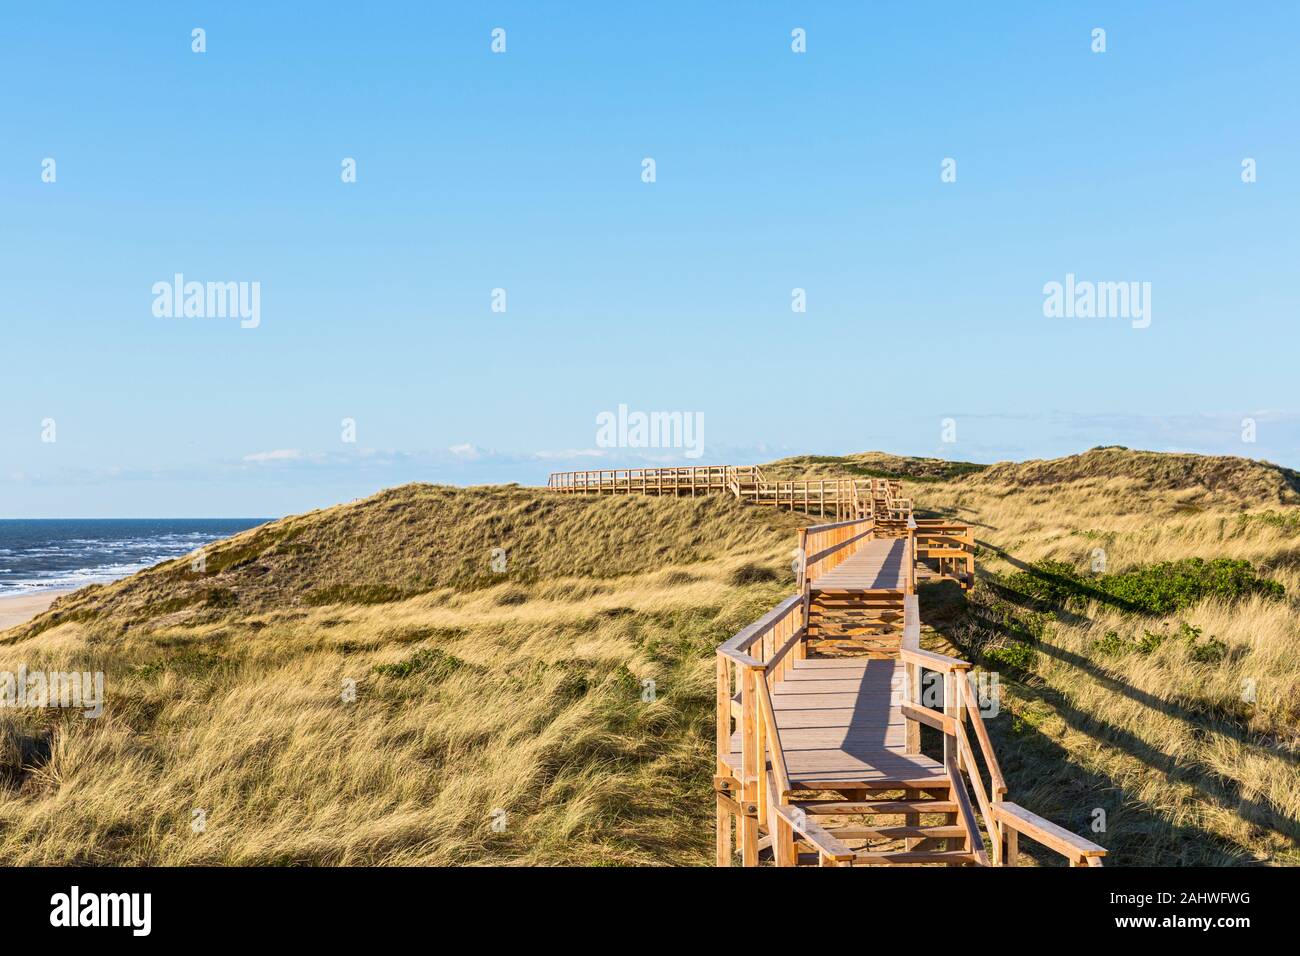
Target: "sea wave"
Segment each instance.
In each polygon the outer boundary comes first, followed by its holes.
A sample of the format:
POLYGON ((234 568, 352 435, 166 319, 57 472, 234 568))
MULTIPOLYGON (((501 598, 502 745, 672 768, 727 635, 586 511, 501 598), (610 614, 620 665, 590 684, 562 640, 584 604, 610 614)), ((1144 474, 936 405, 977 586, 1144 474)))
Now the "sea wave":
POLYGON ((57 589, 74 589, 90 584, 111 582, 163 562, 188 555, 202 546, 260 524, 259 519, 174 521, 160 520, 103 521, 75 520, 59 521, 0 520, 0 598, 57 589))

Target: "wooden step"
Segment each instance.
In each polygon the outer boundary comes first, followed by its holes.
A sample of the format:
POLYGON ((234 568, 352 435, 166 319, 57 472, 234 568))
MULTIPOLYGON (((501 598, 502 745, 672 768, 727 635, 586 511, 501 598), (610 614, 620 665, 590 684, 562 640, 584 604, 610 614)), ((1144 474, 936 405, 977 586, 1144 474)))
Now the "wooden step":
POLYGON ((917 800, 860 801, 810 802, 796 802, 795 805, 810 815, 904 814, 917 812, 942 813, 956 813, 959 805, 950 801, 921 799, 917 800))
POLYGON ((861 618, 813 618, 809 625, 812 630, 823 629, 869 629, 874 632, 887 631, 902 631, 898 620, 861 618))
POLYGON ((867 851, 855 853, 854 862, 878 865, 894 865, 936 863, 950 864, 955 863, 977 863, 977 858, 974 853, 967 851, 905 851, 873 852, 867 851))
POLYGON ((842 634, 855 633, 867 636, 899 636, 902 630, 893 626, 894 622, 886 621, 875 622, 867 621, 815 620, 809 626, 810 635, 821 633, 835 633, 842 634))
POLYGON ((820 600, 810 603, 810 610, 815 614, 854 614, 861 616, 878 615, 884 613, 899 613, 904 609, 905 603, 902 598, 886 602, 869 602, 857 597, 847 596, 838 601, 820 600))
POLYGON ((825 831, 840 840, 857 839, 936 838, 964 838, 967 834, 963 826, 918 826, 858 827, 828 827, 825 831))

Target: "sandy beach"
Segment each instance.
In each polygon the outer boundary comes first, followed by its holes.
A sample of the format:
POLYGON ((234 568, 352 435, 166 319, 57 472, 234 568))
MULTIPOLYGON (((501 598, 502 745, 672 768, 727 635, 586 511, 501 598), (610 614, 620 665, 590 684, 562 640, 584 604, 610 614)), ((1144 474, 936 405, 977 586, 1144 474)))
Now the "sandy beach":
POLYGON ((0 597, 0 631, 16 626, 25 622, 48 608, 55 599, 63 595, 70 593, 72 589, 60 589, 9 597, 0 597))

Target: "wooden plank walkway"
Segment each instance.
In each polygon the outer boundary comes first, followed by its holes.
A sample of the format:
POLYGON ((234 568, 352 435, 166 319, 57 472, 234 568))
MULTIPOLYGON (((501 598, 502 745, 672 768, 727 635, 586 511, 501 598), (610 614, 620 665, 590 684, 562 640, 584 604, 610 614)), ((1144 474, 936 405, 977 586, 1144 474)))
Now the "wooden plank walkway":
POLYGON ((906 582, 906 540, 899 537, 867 540, 850 556, 828 572, 810 580, 811 589, 817 591, 902 590, 906 582))
POLYGON ((938 561, 929 576, 974 583, 974 530, 964 523, 911 518, 911 503, 887 487, 885 504, 872 503, 869 516, 799 529, 796 592, 718 647, 716 670, 715 861, 729 867, 737 852, 743 866, 759 866, 765 857, 778 866, 819 865, 927 866, 1016 865, 1021 834, 1065 856, 1071 866, 1100 866, 1106 849, 1006 800, 1007 788, 969 676, 971 663, 920 648, 921 620, 916 580, 921 562, 938 561), (941 762, 922 751, 921 725, 938 730, 943 738, 941 762), (933 700, 924 673, 943 674, 941 701, 933 700))
MULTIPOLYGON (((921 755, 905 755, 905 723, 899 704, 903 664, 895 659, 829 659, 799 659, 773 690, 772 699, 778 734, 792 787, 803 789, 827 789, 855 786, 869 787, 888 780, 902 786, 938 786, 948 780, 941 763, 921 755)), ((731 738, 732 766, 740 766, 742 738, 739 730, 731 738)))

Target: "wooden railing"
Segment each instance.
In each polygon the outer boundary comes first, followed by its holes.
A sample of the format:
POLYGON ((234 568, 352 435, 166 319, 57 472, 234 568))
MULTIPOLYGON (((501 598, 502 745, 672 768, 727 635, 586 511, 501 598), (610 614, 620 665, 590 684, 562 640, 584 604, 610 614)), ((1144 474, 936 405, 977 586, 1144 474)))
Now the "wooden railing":
POLYGON ((1066 857, 1071 867, 1101 867, 1106 853, 1105 849, 1013 803, 1007 802, 998 802, 993 805, 993 815, 1000 823, 1005 842, 1002 853, 1003 865, 1014 866, 1018 864, 1018 834, 1023 834, 1066 857))
MULTIPOLYGON (((916 567, 923 553, 958 550, 964 560, 973 555, 973 535, 968 525, 914 518, 909 504, 889 481, 873 480, 861 490, 874 515, 810 526, 799 531, 798 591, 718 648, 716 662, 717 726, 717 862, 730 865, 733 822, 744 866, 758 865, 760 847, 769 847, 778 866, 798 864, 797 846, 812 847, 822 865, 844 865, 879 856, 850 849, 831 831, 810 820, 794 799, 785 751, 773 704, 773 690, 808 653, 813 579, 822 577, 877 536, 894 538, 903 533, 903 633, 897 652, 904 684, 897 706, 906 727, 904 754, 921 757, 921 725, 937 729, 942 734, 944 774, 939 778, 951 793, 951 804, 965 834, 963 858, 985 865, 1016 865, 1021 834, 1065 856, 1075 866, 1100 866, 1106 850, 1006 800, 1008 789, 981 712, 978 691, 968 662, 921 649, 916 567), (941 684, 926 685, 922 678, 927 671, 942 676, 941 684), (928 699, 934 687, 942 687, 942 700, 928 699)), ((744 493, 764 480, 760 470, 743 474, 723 471, 730 490, 744 493)), ((897 608, 897 583, 871 592, 887 594, 897 608)), ((861 839, 853 827, 840 834, 846 839, 861 839)), ((934 839, 961 839, 949 834, 934 839)))
POLYGON ((639 493, 679 494, 685 491, 693 495, 728 490, 735 466, 685 466, 681 467, 608 469, 551 473, 547 487, 559 492, 600 494, 639 493))
POLYGON ((547 488, 559 492, 589 494, 648 494, 694 496, 724 492, 746 502, 842 519, 862 517, 869 512, 869 479, 838 478, 769 481, 759 466, 736 466, 724 465, 651 468, 610 469, 551 473, 547 488))
POLYGON ((558 492, 597 494, 643 493, 648 494, 696 495, 727 491, 742 500, 841 519, 874 517, 880 520, 905 520, 912 515, 912 499, 901 496, 901 482, 893 479, 840 477, 769 481, 759 466, 709 465, 705 466, 657 467, 556 472, 549 476, 547 487, 558 492))
POLYGON ((958 578, 968 585, 973 583, 974 573, 975 540, 973 527, 964 523, 932 519, 916 519, 916 553, 918 558, 937 560, 939 574, 958 578))
POLYGON ((992 865, 1018 865, 1017 834, 1023 834, 1066 856, 1072 866, 1100 866, 1106 849, 1005 800, 1007 786, 980 711, 977 690, 969 662, 920 649, 919 600, 910 594, 905 600, 904 633, 900 655, 904 665, 903 715, 906 723, 906 752, 920 754, 920 724, 937 728, 943 733, 943 763, 953 784, 954 797, 971 849, 983 864, 989 862, 978 821, 988 835, 993 853, 992 865), (922 675, 926 670, 942 674, 943 701, 936 709, 925 698, 922 675), (965 728, 968 719, 989 778, 987 786, 975 757, 975 749, 965 728), (975 807, 971 807, 966 780, 975 796, 975 807))
POLYGON ((859 546, 874 537, 875 519, 866 518, 812 526, 800 529, 798 542, 800 562, 798 577, 798 588, 802 593, 811 579, 825 574, 856 552, 859 546))
POLYGON ((741 498, 760 505, 770 505, 791 510, 800 510, 823 517, 850 518, 858 516, 855 503, 857 494, 854 479, 806 479, 796 480, 765 482, 741 494, 741 498))
MULTIPOLYGON (((851 866, 855 858, 854 851, 842 843, 805 813, 794 807, 782 805, 773 808, 773 813, 792 834, 796 834, 816 850, 821 866, 851 866)), ((794 865, 791 852, 781 843, 777 848, 777 866, 794 865)))
POLYGON ((778 854, 794 854, 793 831, 782 814, 773 815, 772 808, 787 806, 790 784, 770 696, 773 685, 788 673, 794 661, 806 655, 806 611, 802 593, 791 596, 717 649, 717 781, 720 792, 731 792, 734 814, 741 828, 740 843, 744 865, 757 865, 759 826, 770 828, 778 854), (740 738, 741 778, 734 781, 725 776, 730 761, 733 718, 740 738))

